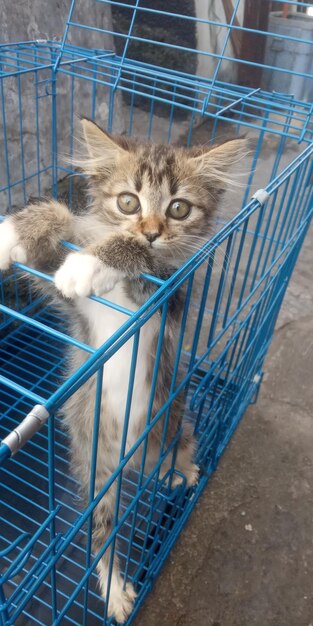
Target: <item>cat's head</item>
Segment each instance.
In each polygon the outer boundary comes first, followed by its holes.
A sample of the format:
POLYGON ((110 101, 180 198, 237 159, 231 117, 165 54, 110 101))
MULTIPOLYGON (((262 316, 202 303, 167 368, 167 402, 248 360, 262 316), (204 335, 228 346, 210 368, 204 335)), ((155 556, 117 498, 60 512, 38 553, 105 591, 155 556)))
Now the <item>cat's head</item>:
POLYGON ((229 176, 228 171, 242 156, 244 149, 244 140, 240 139, 231 140, 217 147, 200 147, 189 149, 164 145, 142 144, 121 136, 111 136, 89 120, 83 118, 82 123, 84 137, 89 154, 81 166, 90 179, 90 190, 93 202, 92 210, 111 232, 127 231, 137 237, 158 254, 177 258, 183 253, 191 253, 201 238, 208 239, 211 234, 212 217, 222 193, 226 188, 229 176))

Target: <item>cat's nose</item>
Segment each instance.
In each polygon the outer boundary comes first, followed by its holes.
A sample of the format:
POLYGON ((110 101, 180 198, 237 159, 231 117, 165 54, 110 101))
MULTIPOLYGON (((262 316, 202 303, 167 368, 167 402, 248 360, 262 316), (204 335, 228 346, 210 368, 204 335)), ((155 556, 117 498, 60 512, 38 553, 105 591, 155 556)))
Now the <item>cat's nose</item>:
POLYGON ((146 237, 149 242, 150 243, 154 242, 160 235, 160 233, 159 231, 156 231, 152 232, 144 232, 145 237, 146 237))

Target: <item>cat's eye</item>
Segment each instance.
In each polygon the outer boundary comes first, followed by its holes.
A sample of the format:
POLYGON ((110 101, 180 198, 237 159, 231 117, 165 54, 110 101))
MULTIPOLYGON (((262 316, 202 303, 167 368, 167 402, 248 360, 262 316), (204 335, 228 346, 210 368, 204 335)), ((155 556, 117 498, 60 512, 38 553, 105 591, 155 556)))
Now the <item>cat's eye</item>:
POLYGON ((124 213, 129 214, 133 214, 137 212, 140 208, 140 203, 138 198, 136 195, 129 193, 123 193, 118 196, 117 200, 118 208, 124 213))
POLYGON ((186 201, 177 199, 170 204, 167 210, 167 214, 174 219, 179 220, 185 219, 189 214, 191 210, 191 205, 186 201))

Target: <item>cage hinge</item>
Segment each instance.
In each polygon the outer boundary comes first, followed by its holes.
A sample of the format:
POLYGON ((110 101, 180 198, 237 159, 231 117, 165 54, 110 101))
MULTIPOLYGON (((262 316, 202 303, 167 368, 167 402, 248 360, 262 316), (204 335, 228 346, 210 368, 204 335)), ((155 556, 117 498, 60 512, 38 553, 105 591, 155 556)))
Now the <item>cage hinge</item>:
POLYGON ((262 206, 266 203, 270 196, 270 195, 266 190, 261 188, 262 189, 257 190, 252 196, 252 200, 253 199, 257 200, 260 204, 262 206))
POLYGON ((16 454, 19 449, 23 447, 28 440, 43 426, 49 416, 49 413, 43 405, 35 405, 28 415, 23 420, 9 435, 2 440, 2 444, 6 444, 10 448, 12 455, 16 454))

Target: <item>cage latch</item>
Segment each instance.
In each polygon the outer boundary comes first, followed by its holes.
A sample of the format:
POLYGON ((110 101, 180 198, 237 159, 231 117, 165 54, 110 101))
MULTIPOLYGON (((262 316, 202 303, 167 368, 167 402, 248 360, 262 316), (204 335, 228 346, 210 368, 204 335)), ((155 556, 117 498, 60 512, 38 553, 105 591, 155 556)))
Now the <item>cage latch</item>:
POLYGON ((23 420, 7 437, 2 440, 2 443, 9 447, 13 456, 19 449, 23 447, 28 440, 38 431, 39 431, 48 418, 49 417, 49 413, 43 405, 35 405, 28 415, 23 420))
POLYGON ((252 200, 253 199, 257 200, 260 204, 262 206, 267 202, 270 196, 270 195, 266 190, 261 188, 262 189, 257 190, 252 196, 252 200))

